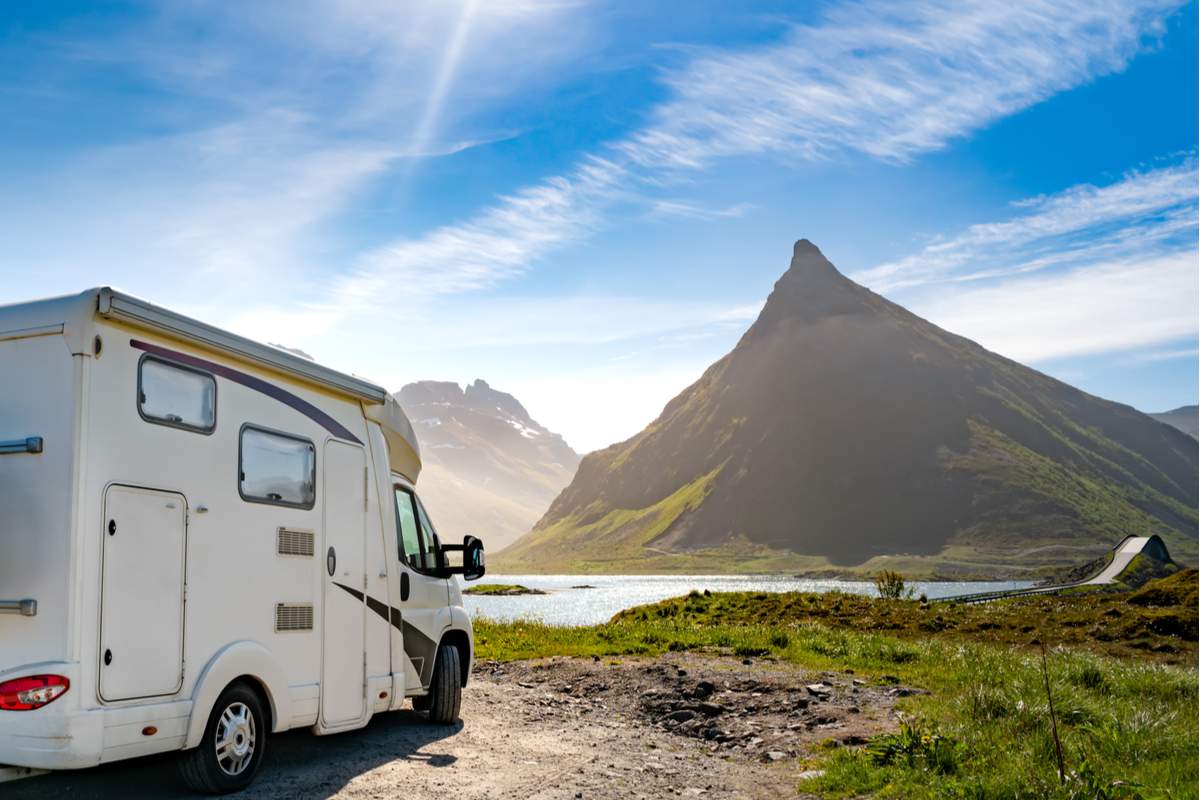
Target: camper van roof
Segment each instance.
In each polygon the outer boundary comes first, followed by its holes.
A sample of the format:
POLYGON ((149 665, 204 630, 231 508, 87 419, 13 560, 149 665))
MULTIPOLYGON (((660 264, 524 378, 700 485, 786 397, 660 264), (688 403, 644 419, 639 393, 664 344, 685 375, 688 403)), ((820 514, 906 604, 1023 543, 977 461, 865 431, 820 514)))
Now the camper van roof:
POLYGON ((296 374, 315 382, 373 403, 384 404, 389 395, 385 389, 364 379, 337 371, 282 349, 254 341, 106 287, 89 290, 97 296, 97 312, 100 316, 170 333, 203 343, 210 347, 280 370, 296 374))
POLYGON ((383 388, 367 380, 331 369, 299 355, 237 335, 107 287, 98 287, 73 295, 0 306, 0 339, 6 331, 54 330, 71 338, 79 333, 95 315, 144 328, 167 333, 252 362, 294 375, 363 401, 363 412, 366 418, 380 425, 388 445, 390 468, 415 482, 421 470, 420 448, 410 421, 393 397, 383 388))

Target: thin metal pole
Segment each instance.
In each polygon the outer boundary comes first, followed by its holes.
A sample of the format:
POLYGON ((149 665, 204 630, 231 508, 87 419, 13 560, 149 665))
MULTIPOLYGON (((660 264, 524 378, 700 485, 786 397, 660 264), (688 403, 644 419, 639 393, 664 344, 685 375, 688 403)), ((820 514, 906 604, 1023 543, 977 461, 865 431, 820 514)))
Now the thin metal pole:
POLYGON ((1056 719, 1048 676, 1046 653, 1044 641, 1038 641, 1041 647, 1042 669, 1052 725, 1052 731, 1055 747, 1060 784, 1065 784, 1065 769, 1062 748, 1057 729, 1056 719))

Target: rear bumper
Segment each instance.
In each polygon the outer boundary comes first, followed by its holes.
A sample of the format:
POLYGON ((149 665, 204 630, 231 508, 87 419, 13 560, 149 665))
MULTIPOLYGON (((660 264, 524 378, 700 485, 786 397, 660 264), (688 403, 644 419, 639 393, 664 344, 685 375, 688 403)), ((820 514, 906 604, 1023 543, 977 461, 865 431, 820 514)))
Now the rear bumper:
POLYGON ((100 711, 78 711, 56 712, 52 704, 34 711, 0 711, 0 764, 41 769, 70 769, 94 766, 100 762, 103 750, 104 733, 103 716, 100 711))

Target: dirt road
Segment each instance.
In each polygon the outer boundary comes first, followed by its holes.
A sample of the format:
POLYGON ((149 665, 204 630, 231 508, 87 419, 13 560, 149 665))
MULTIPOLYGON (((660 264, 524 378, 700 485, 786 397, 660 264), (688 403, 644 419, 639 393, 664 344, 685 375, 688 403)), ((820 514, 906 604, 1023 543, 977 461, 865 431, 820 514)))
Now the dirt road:
MULTIPOLYGON (((868 685, 851 675, 803 673, 791 667, 768 662, 674 654, 664 659, 606 661, 564 659, 503 665, 481 664, 464 694, 463 722, 450 728, 432 726, 411 710, 380 715, 361 731, 324 738, 300 730, 273 737, 259 780, 241 798, 476 798, 657 798, 661 797, 768 798, 794 796, 803 756, 820 742, 854 743, 893 725, 892 700, 914 690, 892 685, 868 685)), ((186 797, 176 776, 173 755, 113 764, 81 772, 46 775, 0 786, 6 800, 47 797, 103 800, 186 797)))

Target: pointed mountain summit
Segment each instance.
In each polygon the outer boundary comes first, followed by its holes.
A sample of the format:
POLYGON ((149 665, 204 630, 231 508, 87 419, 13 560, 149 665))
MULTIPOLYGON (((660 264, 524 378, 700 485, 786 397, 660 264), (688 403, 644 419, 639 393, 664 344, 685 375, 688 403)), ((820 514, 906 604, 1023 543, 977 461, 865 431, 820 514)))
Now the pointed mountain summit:
POLYGON ((1196 556, 1197 441, 1126 406, 1102 400, 949 333, 846 278, 807 240, 798 241, 792 259, 758 317, 733 350, 666 406, 659 418, 633 438, 585 456, 574 478, 533 530, 493 562, 498 570, 727 571, 903 568, 913 574, 1008 575, 1079 562, 1103 553, 1126 534, 1161 534, 1176 557, 1193 562, 1196 556))

